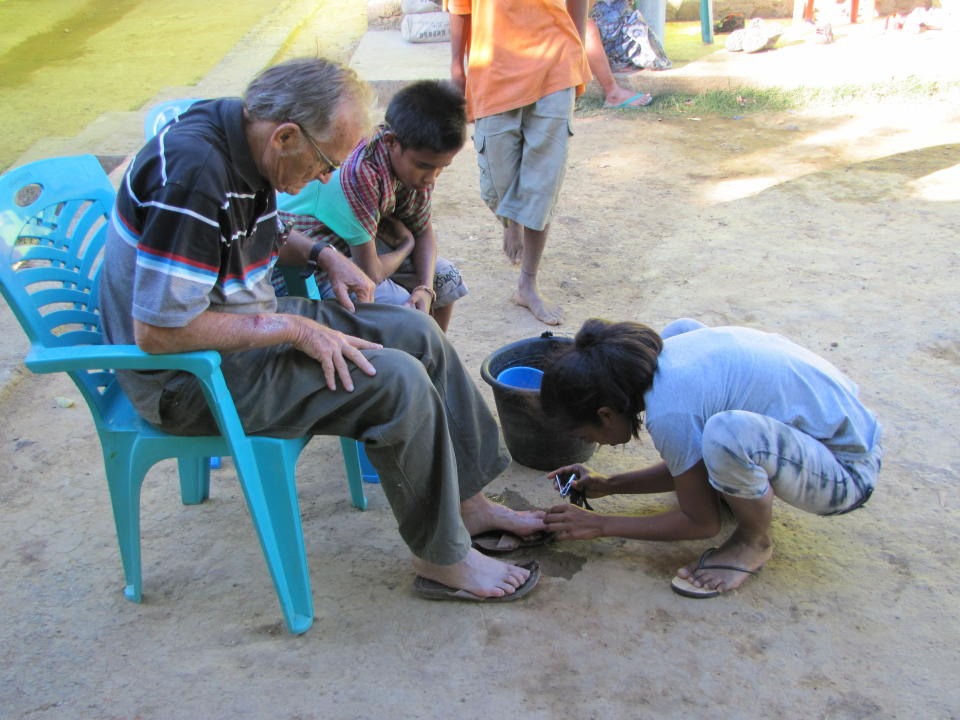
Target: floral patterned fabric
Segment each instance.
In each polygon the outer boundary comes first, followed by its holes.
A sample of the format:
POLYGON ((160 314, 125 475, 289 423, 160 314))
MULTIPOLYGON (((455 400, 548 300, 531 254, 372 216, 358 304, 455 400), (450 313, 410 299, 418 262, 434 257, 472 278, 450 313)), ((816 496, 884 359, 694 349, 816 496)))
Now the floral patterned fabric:
POLYGON ((598 0, 589 14, 597 24, 611 68, 615 72, 640 68, 655 70, 669 69, 673 65, 665 53, 661 42, 647 24, 640 11, 628 0, 598 0))

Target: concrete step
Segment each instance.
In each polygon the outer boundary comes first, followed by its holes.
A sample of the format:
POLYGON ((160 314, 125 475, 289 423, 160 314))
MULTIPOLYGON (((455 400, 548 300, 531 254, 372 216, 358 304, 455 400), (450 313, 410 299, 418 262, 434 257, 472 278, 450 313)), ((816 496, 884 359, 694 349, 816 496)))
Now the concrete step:
POLYGON ((451 48, 449 42, 428 43, 409 43, 402 38, 399 30, 379 29, 369 31, 364 34, 350 59, 350 66, 377 90, 379 104, 384 106, 398 89, 411 82, 422 79, 449 79, 451 48))

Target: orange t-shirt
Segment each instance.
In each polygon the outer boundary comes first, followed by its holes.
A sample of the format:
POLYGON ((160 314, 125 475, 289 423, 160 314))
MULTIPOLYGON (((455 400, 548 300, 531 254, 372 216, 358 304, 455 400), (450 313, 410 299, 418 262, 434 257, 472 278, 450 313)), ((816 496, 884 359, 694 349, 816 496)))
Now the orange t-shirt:
POLYGON ((449 13, 471 16, 466 85, 467 113, 471 120, 526 106, 549 94, 565 88, 578 86, 578 96, 592 76, 581 40, 573 21, 567 12, 564 0, 444 0, 449 13))

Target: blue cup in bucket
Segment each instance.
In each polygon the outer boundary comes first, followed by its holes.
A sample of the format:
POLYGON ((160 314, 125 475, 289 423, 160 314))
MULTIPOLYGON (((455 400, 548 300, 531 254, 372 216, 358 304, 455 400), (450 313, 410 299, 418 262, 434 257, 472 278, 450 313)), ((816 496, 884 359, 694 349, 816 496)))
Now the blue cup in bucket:
POLYGON ((543 375, 543 371, 535 368, 524 366, 507 367, 496 376, 496 381, 515 388, 535 390, 539 390, 541 386, 543 375))
POLYGON ((481 364, 481 378, 491 387, 505 443, 514 460, 518 463, 539 470, 547 471, 570 464, 586 462, 598 446, 569 434, 566 427, 544 413, 540 404, 543 370, 554 355, 574 343, 571 337, 554 337, 552 333, 546 332, 539 337, 516 341, 491 352, 481 364))

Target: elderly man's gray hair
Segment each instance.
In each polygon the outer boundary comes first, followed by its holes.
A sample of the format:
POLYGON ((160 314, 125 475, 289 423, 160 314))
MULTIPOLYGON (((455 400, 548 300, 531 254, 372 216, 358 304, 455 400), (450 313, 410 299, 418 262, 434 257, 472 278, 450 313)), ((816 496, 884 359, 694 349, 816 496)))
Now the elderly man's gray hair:
POLYGON ((343 101, 350 103, 350 109, 361 115, 355 118, 365 130, 369 125, 369 110, 373 95, 372 90, 352 69, 323 58, 297 58, 264 69, 249 83, 243 98, 245 108, 252 119, 276 122, 295 122, 322 139, 327 134, 336 116, 339 104, 343 101))

